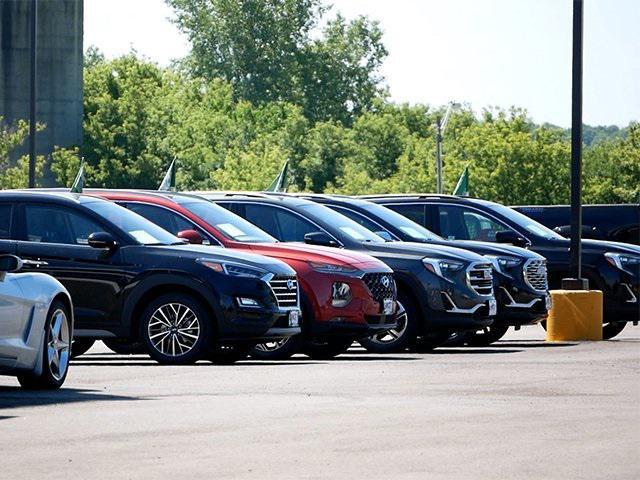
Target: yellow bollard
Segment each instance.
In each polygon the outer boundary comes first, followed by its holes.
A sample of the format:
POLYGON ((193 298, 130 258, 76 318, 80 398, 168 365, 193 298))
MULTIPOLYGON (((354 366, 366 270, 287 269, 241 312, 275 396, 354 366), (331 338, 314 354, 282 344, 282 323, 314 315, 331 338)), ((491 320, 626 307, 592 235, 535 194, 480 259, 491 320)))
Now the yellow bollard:
POLYGON ((577 341, 584 340, 597 341, 602 340, 603 300, 603 295, 601 291, 593 290, 588 291, 568 290, 554 290, 550 292, 552 297, 552 307, 548 314, 546 340, 551 342, 558 341, 577 341))

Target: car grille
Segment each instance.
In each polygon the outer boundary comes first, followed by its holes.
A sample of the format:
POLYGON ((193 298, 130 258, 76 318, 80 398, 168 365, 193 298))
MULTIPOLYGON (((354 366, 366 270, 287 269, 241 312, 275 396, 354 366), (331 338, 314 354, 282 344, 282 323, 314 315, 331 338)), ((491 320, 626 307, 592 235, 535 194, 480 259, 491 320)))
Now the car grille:
POLYGON ((375 300, 380 302, 387 298, 396 299, 396 286, 392 274, 386 273, 368 273, 363 276, 363 280, 375 300), (386 282, 385 278, 390 282, 386 282))
POLYGON ((493 284, 492 265, 488 263, 476 263, 471 265, 467 271, 467 279, 469 284, 474 291, 480 295, 491 295, 493 292, 493 284))
POLYGON ((526 283, 532 288, 537 291, 548 291, 548 284, 546 264, 546 260, 530 260, 525 264, 524 271, 524 278, 526 283))
POLYGON ((276 298, 279 307, 296 307, 299 305, 298 300, 298 283, 296 277, 287 277, 279 276, 272 279, 269 284, 276 298))

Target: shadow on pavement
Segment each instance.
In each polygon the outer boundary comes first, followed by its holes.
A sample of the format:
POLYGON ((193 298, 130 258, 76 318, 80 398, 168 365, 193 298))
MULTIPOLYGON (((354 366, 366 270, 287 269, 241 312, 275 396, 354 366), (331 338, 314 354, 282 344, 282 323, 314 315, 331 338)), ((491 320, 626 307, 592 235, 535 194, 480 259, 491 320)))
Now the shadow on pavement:
POLYGON ((548 348, 563 347, 574 346, 578 344, 574 342, 563 342, 559 343, 551 342, 548 343, 537 340, 533 340, 529 341, 525 340, 520 340, 516 341, 510 341, 500 342, 491 346, 498 348, 505 347, 528 348, 548 348))
MULTIPOLYGON (((101 402, 120 401, 143 400, 143 398, 114 395, 102 393, 100 390, 94 390, 70 388, 63 388, 59 390, 47 391, 33 391, 25 390, 19 387, 0 386, 0 409, 17 408, 21 407, 42 406, 58 404, 65 404, 87 402, 101 402)), ((0 416, 0 420, 11 418, 10 416, 0 416)))
POLYGON ((464 347, 454 348, 444 348, 440 347, 433 350, 423 352, 436 355, 441 354, 449 355, 462 354, 497 354, 518 353, 524 351, 519 349, 497 348, 486 347, 480 348, 468 348, 464 347))

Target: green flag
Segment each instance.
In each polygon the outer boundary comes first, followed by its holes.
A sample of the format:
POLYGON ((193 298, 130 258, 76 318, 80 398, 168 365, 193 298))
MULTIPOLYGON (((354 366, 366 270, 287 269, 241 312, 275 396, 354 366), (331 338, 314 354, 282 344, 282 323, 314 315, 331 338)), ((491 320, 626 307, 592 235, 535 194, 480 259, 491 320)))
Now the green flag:
POLYGON ((461 175, 456 186, 454 190, 453 195, 462 196, 469 196, 469 178, 468 165, 461 175))
POLYGON ((176 159, 174 158, 160 185, 158 189, 160 191, 176 191, 176 159))
POLYGON ((82 158, 80 164, 79 170, 71 187, 70 191, 71 193, 82 194, 85 182, 84 171, 84 158, 82 158))
POLYGON ((289 159, 284 164, 284 165, 281 171, 275 179, 271 184, 266 190, 268 192, 286 192, 288 185, 288 173, 289 159))

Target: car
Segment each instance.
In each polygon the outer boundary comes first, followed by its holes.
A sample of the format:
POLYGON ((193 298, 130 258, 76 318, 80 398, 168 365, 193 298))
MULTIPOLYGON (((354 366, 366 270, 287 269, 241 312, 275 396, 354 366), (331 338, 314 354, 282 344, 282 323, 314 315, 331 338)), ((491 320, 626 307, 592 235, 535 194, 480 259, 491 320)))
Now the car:
MULTIPOLYGON (((477 240, 511 244, 527 248, 546 257, 550 288, 557 289, 561 287, 561 280, 572 275, 569 262, 569 240, 525 215, 501 204, 480 199, 445 195, 417 194, 411 195, 368 196, 362 197, 392 209, 446 238, 453 240, 477 240)), ((604 296, 603 335, 605 339, 613 338, 623 330, 628 323, 638 324, 640 318, 640 246, 606 241, 582 240, 583 277, 589 280, 590 287, 602 291, 604 296)))
POLYGON ((463 240, 455 241, 446 240, 398 213, 379 204, 360 199, 343 196, 315 194, 297 194, 299 196, 331 208, 390 241, 402 241, 459 247, 482 255, 492 263, 496 282, 496 297, 498 304, 498 312, 492 325, 466 335, 465 342, 472 346, 486 346, 502 338, 511 326, 519 328, 523 325, 535 324, 546 319, 551 300, 548 290, 545 258, 532 251, 509 245, 498 245, 494 243, 463 240))
MULTIPOLYGON (((24 265, 23 260, 13 255, 0 255, 0 375, 16 376, 24 389, 58 389, 64 384, 68 371, 74 322, 72 301, 70 295, 60 282, 45 274, 30 272, 20 273, 24 265)), ((0 216, 0 229, 3 220, 0 216)))
POLYGON ((398 291, 398 300, 406 311, 405 320, 396 331, 372 336, 360 342, 369 350, 382 353, 402 351, 415 345, 425 349, 437 347, 462 332, 475 330, 491 325, 496 312, 491 263, 486 258, 468 251, 451 247, 399 242, 390 243, 348 218, 322 205, 287 194, 246 194, 211 192, 202 195, 248 220, 281 241, 297 242, 363 252, 380 259, 393 269, 398 291))
POLYGON ((231 363, 245 357, 254 344, 288 337, 300 333, 297 279, 294 271, 283 262, 258 255, 210 247, 190 245, 140 216, 111 202, 80 194, 54 192, 0 191, 0 217, 5 225, 0 227, 0 253, 17 255, 26 260, 25 269, 49 274, 60 281, 69 291, 74 304, 75 336, 72 353, 79 354, 97 339, 127 343, 141 342, 145 351, 158 362, 168 364, 188 364, 203 359, 221 363, 231 363))
MULTIPOLYGON (((640 204, 597 205, 582 205, 583 238, 612 241, 640 245, 640 204)), ((570 223, 570 205, 532 205, 528 206, 517 206, 511 207, 566 237, 570 237, 571 232, 570 223)))
POLYGON ((110 200, 154 222, 166 230, 193 243, 215 245, 235 250, 256 253, 284 261, 297 272, 301 294, 302 317, 301 322, 303 335, 255 346, 252 356, 256 359, 286 359, 299 351, 317 359, 331 358, 346 351, 355 340, 397 327, 396 315, 403 315, 396 308, 396 291, 392 270, 382 262, 366 254, 307 245, 280 243, 272 236, 224 208, 195 195, 181 193, 102 190, 89 189, 84 192, 110 200))

